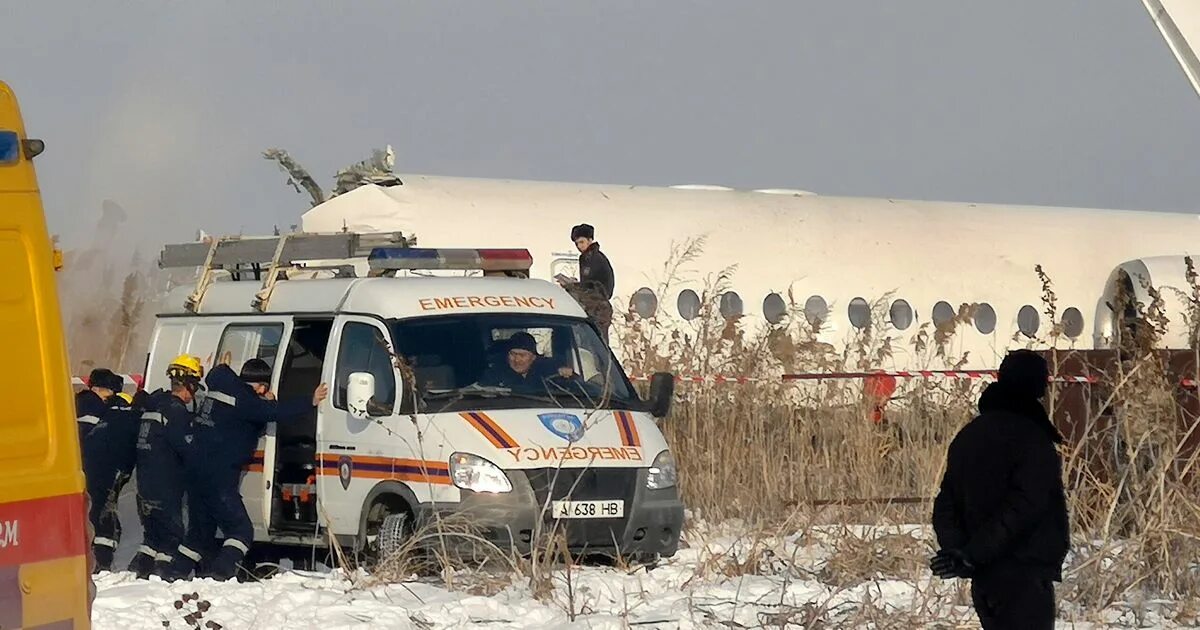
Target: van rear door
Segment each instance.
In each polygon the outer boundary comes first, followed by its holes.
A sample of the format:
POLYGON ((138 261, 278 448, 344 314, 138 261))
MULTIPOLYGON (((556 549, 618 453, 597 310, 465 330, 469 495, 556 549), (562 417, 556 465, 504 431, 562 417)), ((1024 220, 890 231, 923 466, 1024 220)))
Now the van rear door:
MULTIPOLYGON (((293 329, 293 318, 285 316, 234 318, 224 325, 213 361, 214 365, 222 361, 238 372, 246 361, 255 358, 262 359, 273 367, 271 391, 278 391, 282 363, 281 348, 286 348, 293 329)), ((243 478, 241 490, 247 510, 255 529, 256 538, 265 539, 271 522, 272 496, 275 478, 276 440, 276 427, 274 423, 268 425, 254 455, 254 459, 243 478)), ((199 353, 212 344, 190 346, 192 353, 199 353)))

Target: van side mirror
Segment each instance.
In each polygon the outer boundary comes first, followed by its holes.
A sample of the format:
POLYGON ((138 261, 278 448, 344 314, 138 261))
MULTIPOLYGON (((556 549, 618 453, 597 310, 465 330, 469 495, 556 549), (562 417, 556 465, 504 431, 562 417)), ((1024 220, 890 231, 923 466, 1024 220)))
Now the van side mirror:
POLYGON ((360 419, 369 419, 368 406, 375 394, 375 380, 374 375, 368 372, 355 372, 349 375, 347 387, 347 399, 346 403, 348 412, 354 417, 360 419))
POLYGON ((675 383, 675 379, 672 374, 665 372, 658 372, 651 375, 648 402, 648 410, 654 418, 665 418, 669 413, 673 402, 675 383))

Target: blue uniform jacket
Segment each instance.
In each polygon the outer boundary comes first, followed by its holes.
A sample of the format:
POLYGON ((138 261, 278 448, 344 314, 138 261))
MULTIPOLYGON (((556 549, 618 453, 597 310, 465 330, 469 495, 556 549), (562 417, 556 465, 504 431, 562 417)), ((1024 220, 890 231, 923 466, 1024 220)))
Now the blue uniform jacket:
POLYGON ((239 469, 251 460, 259 438, 268 423, 305 414, 313 408, 311 399, 295 399, 283 401, 271 401, 262 398, 227 365, 219 365, 210 371, 206 379, 207 392, 198 412, 195 424, 195 446, 200 457, 199 465, 203 466, 209 463, 225 467, 235 467, 239 469))
POLYGON ((104 401, 96 394, 87 388, 76 394, 75 403, 77 422, 81 447, 88 434, 94 429, 107 407, 104 401))
POLYGON ((113 472, 120 472, 126 475, 131 475, 137 463, 137 445, 144 409, 137 398, 131 405, 118 396, 114 396, 110 401, 110 405, 102 414, 99 421, 83 443, 83 457, 85 472, 90 475, 101 471, 106 478, 113 472))
POLYGON ((176 480, 182 465, 192 460, 191 426, 194 415, 185 403, 167 391, 160 390, 151 394, 141 419, 136 447, 138 452, 137 463, 140 479, 164 474, 176 480))

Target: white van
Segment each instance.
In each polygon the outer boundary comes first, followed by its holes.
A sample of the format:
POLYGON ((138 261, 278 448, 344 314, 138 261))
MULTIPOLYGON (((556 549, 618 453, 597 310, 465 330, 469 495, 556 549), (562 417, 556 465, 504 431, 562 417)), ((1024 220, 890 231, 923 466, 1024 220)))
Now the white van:
MULTIPOLYGON (((683 516, 672 455, 655 421, 669 412, 674 380, 669 374, 654 375, 649 401, 642 400, 575 300, 557 284, 527 278, 531 258, 525 250, 433 250, 400 246, 371 248, 367 260, 357 234, 349 250, 350 267, 369 266, 371 276, 278 280, 300 255, 313 259, 337 258, 313 245, 326 236, 303 235, 286 244, 275 238, 259 239, 259 254, 246 254, 248 240, 166 247, 160 262, 163 267, 197 265, 205 270, 197 287, 180 287, 167 298, 167 309, 158 314, 145 373, 148 391, 166 386, 165 365, 180 352, 201 357, 208 369, 223 358, 237 371, 245 360, 262 358, 274 367, 272 389, 280 399, 308 395, 321 382, 330 383, 330 396, 306 418, 270 425, 243 479, 242 492, 259 542, 288 545, 323 544, 331 532, 343 547, 364 550, 377 540, 393 540, 403 524, 424 524, 436 513, 465 511, 500 548, 527 551, 535 532, 559 524, 572 551, 627 556, 671 556, 678 546, 683 516), (509 337, 521 332, 534 336, 542 377, 531 387, 496 387, 486 383, 488 370, 505 369, 509 337), (397 270, 470 269, 483 269, 488 277, 393 277, 397 270), (241 281, 220 281, 215 269, 235 270, 241 281)), ((343 267, 338 276, 359 276, 343 267)))

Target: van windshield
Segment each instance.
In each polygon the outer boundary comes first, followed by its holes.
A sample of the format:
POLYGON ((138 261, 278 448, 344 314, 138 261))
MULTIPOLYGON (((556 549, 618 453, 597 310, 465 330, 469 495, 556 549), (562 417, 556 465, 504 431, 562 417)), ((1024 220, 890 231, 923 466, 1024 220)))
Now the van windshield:
POLYGON ((582 320, 563 317, 504 313, 393 320, 389 323, 398 354, 412 369, 417 391, 417 406, 420 411, 439 411, 537 406, 634 409, 641 404, 612 353, 589 324, 582 320))

